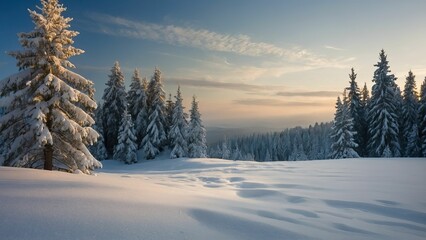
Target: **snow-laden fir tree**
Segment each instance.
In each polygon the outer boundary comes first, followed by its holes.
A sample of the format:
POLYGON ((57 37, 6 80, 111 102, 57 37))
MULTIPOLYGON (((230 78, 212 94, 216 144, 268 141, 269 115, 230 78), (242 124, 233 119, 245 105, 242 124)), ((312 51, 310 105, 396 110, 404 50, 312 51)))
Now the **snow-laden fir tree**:
POLYGON ((420 97, 418 112, 418 132, 420 141, 419 146, 420 144, 420 154, 422 157, 426 157, 426 76, 421 86, 420 97))
POLYGON ((95 117, 95 124, 93 125, 93 129, 97 131, 99 133, 99 137, 97 142, 93 145, 89 147, 90 150, 94 157, 99 160, 104 160, 108 158, 108 155, 106 150, 103 136, 102 119, 102 105, 98 103, 98 107, 94 113, 95 117))
POLYGON ((185 117, 184 113, 183 100, 181 95, 180 86, 178 86, 177 93, 175 97, 176 100, 173 106, 171 125, 169 133, 170 146, 172 150, 169 158, 177 158, 186 157, 188 154, 188 145, 186 140, 187 136, 187 128, 188 128, 185 117))
POLYGON ((123 113, 121 122, 118 134, 118 142, 114 149, 114 153, 113 158, 117 160, 121 161, 127 164, 137 163, 137 152, 136 154, 137 149, 136 138, 133 124, 131 115, 125 110, 123 113))
POLYGON ((335 159, 350 158, 357 158, 359 157, 358 153, 354 150, 358 145, 354 139, 354 135, 356 134, 353 130, 353 120, 350 116, 349 108, 348 103, 345 95, 343 103, 341 101, 339 96, 336 103, 336 110, 331 136, 332 141, 331 152, 331 158, 335 159))
POLYGON ((167 139, 165 128, 165 93, 163 89, 163 86, 160 69, 156 68, 148 88, 148 102, 149 112, 147 131, 145 136, 142 141, 141 146, 144 151, 146 159, 154 159, 157 154, 165 148, 165 143, 167 139))
POLYGON ((361 98, 360 103, 362 108, 366 110, 364 111, 367 112, 367 107, 369 103, 370 99, 370 94, 366 83, 364 83, 364 86, 362 90, 361 91, 361 98))
POLYGON ((232 160, 242 160, 243 158, 240 150, 239 147, 238 142, 237 144, 236 142, 235 147, 232 152, 232 157, 231 155, 232 160))
POLYGON ((141 143, 146 134, 148 125, 148 119, 149 115, 148 113, 149 109, 147 104, 147 100, 148 96, 147 95, 148 83, 146 78, 144 77, 142 80, 140 92, 138 100, 136 101, 138 106, 138 113, 134 125, 135 123, 135 128, 138 146, 142 149, 141 143))
POLYGON ((362 135, 360 138, 364 141, 357 144, 361 145, 357 148, 360 150, 360 156, 362 156, 366 157, 369 155, 368 148, 368 137, 369 139, 368 130, 369 129, 367 117, 368 117, 368 110, 370 98, 370 94, 366 83, 364 83, 364 86, 361 91, 361 99, 360 103, 361 109, 361 132, 356 133, 362 135))
POLYGON ((127 94, 128 111, 131 115, 132 117, 132 121, 135 122, 138 114, 140 110, 144 107, 145 103, 146 94, 144 90, 142 88, 142 80, 140 76, 140 73, 138 69, 135 69, 132 78, 130 85, 130 88, 127 94))
POLYGON ((172 99, 172 95, 170 93, 169 96, 166 102, 165 113, 165 130, 167 138, 166 146, 167 144, 170 148, 171 143, 171 139, 169 139, 169 133, 172 125, 173 119, 173 114, 174 104, 175 104, 172 99))
POLYGON ((188 153, 189 157, 194 158, 203 158, 207 157, 206 131, 202 123, 201 116, 198 107, 198 103, 194 95, 192 102, 190 113, 190 120, 188 128, 188 153))
POLYGON ((361 100, 361 94, 356 81, 357 74, 355 72, 353 67, 349 76, 350 79, 349 84, 350 84, 348 88, 346 88, 348 95, 348 103, 347 105, 349 113, 349 117, 353 119, 353 131, 357 133, 354 137, 355 141, 359 146, 355 149, 358 154, 361 155, 366 147, 364 143, 367 140, 363 138, 365 136, 362 134, 364 131, 363 120, 364 116, 363 111, 361 100))
POLYGON ((2 143, 5 147, 4 158, 4 165, 37 168, 43 168, 48 170, 57 169, 69 171, 81 171, 88 174, 92 169, 102 166, 88 150, 87 146, 95 143, 98 137, 98 133, 90 127, 95 123, 90 115, 97 106, 93 98, 94 90, 92 82, 69 70, 76 67, 68 59, 73 56, 83 54, 83 50, 73 47, 73 38, 80 33, 68 29, 73 18, 67 18, 61 15, 67 9, 56 0, 41 0, 40 12, 28 10, 35 26, 31 32, 18 34, 22 50, 11 52, 10 55, 16 58, 20 72, 5 79, 0 82, 1 104, 6 108, 6 113, 0 120, 0 128, 2 143))
POLYGON ((396 79, 394 75, 388 73, 390 72, 386 55, 383 49, 380 53, 380 61, 375 65, 377 68, 374 73, 373 85, 372 89, 368 115, 369 137, 368 146, 371 157, 383 157, 386 147, 392 153, 392 157, 400 156, 399 129, 398 113, 399 107, 399 100, 400 98, 395 81, 396 79))
POLYGON ((105 146, 107 150, 109 157, 113 155, 114 148, 117 144, 118 140, 118 132, 120 125, 121 120, 124 111, 127 107, 127 100, 126 98, 127 94, 125 90, 124 76, 120 68, 118 61, 116 61, 113 67, 112 67, 108 82, 106 84, 107 86, 105 90, 102 98, 104 101, 102 113, 103 113, 103 118, 102 123, 104 132, 105 146))
POLYGON ((418 96, 416 90, 415 75, 410 70, 409 72, 406 81, 404 90, 403 94, 402 119, 402 127, 401 125, 402 132, 401 147, 405 157, 417 157, 419 153, 418 136, 418 107, 419 109, 418 96))
POLYGON ((220 154, 222 159, 230 159, 231 157, 231 152, 229 148, 227 138, 225 137, 223 142, 222 143, 221 150, 220 154))

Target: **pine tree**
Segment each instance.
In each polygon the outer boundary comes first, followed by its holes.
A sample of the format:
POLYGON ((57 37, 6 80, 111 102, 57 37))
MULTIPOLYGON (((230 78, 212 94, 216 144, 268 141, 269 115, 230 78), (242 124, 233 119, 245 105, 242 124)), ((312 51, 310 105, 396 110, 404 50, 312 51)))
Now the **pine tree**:
POLYGON ((367 140, 363 138, 364 136, 362 133, 364 132, 363 119, 363 112, 361 100, 361 94, 356 81, 357 74, 355 74, 353 67, 351 70, 351 74, 349 74, 350 81, 350 85, 347 89, 348 93, 348 103, 349 117, 353 119, 353 130, 356 134, 355 141, 359 146, 355 149, 359 155, 362 154, 365 148, 365 144, 362 144, 367 140))
POLYGON ((402 118, 402 127, 401 125, 402 133, 401 146, 405 157, 414 157, 418 156, 419 152, 418 139, 418 121, 417 117, 418 111, 418 96, 416 90, 415 75, 410 70, 406 79, 403 95, 402 118))
POLYGON ((228 146, 228 142, 226 136, 223 142, 222 141, 221 154, 221 158, 224 159, 230 159, 231 155, 231 153, 228 146))
POLYGON ((266 151, 265 155, 263 159, 264 162, 268 162, 272 161, 271 155, 269 149, 266 149, 266 151))
POLYGON ((365 109, 365 110, 367 113, 366 108, 368 106, 370 99, 370 95, 368 94, 370 94, 368 89, 366 83, 365 83, 363 88, 361 92, 361 99, 360 104, 361 102, 361 107, 365 109))
POLYGON ((361 91, 361 102, 360 100, 361 114, 360 112, 361 117, 360 122, 361 120, 361 131, 357 133, 361 135, 360 138, 362 141, 358 143, 359 147, 358 146, 360 156, 366 157, 369 155, 368 150, 368 141, 369 137, 368 132, 368 119, 367 121, 368 114, 368 110, 370 99, 369 91, 367 87, 367 84, 365 83, 363 88, 361 91))
POLYGON ((126 93, 125 89, 123 72, 122 74, 118 61, 115 63, 111 70, 111 75, 109 75, 109 81, 106 83, 107 87, 104 92, 102 99, 104 100, 103 110, 103 126, 104 132, 105 146, 107 150, 109 156, 112 156, 114 148, 117 144, 118 140, 118 132, 122 116, 124 111, 127 107, 126 93))
POLYGON ((195 96, 193 97, 192 106, 190 112, 190 117, 191 117, 188 129, 188 153, 189 157, 194 158, 203 158, 207 157, 206 133, 206 131, 202 123, 201 116, 199 112, 198 106, 198 102, 196 100, 195 96))
POLYGON ((29 10, 30 15, 35 25, 34 31, 18 34, 22 50, 9 53, 16 58, 20 72, 5 79, 0 82, 0 91, 3 107, 7 107, 6 113, 0 120, 0 128, 2 143, 5 147, 5 165, 36 168, 43 168, 47 170, 58 169, 69 171, 80 171, 87 173, 101 165, 90 153, 86 146, 94 144, 98 137, 98 133, 90 127, 95 123, 90 115, 97 106, 93 98, 94 90, 92 82, 69 70, 76 67, 68 59, 73 56, 83 54, 83 50, 73 47, 73 38, 80 33, 68 29, 73 18, 66 18, 61 15, 67 9, 56 0, 41 0, 41 13, 29 10))
POLYGON ((171 125, 169 133, 169 137, 171 145, 170 146, 172 150, 169 158, 177 158, 186 157, 188 152, 188 145, 186 140, 187 130, 187 124, 185 119, 183 103, 183 100, 181 95, 180 86, 178 86, 177 94, 175 97, 176 101, 173 105, 172 117, 171 121, 171 125))
POLYGON ((137 163, 137 156, 136 152, 137 150, 136 137, 134 131, 134 125, 133 125, 131 116, 126 109, 123 113, 118 135, 118 144, 115 146, 113 158, 117 160, 121 161, 127 164, 137 163))
POLYGON ((95 117, 95 124, 93 125, 93 129, 95 130, 99 133, 99 137, 97 142, 93 145, 89 147, 89 149, 95 158, 99 160, 104 160, 108 158, 108 155, 106 150, 103 136, 102 119, 102 105, 98 103, 98 107, 94 113, 95 117))
POLYGON ((423 157, 426 157, 426 76, 421 86, 420 97, 418 112, 418 133, 420 141, 419 145, 420 145, 421 154, 419 154, 423 157))
POLYGON ((143 139, 141 145, 144 150, 146 159, 153 159, 159 152, 163 150, 165 143, 167 139, 165 131, 165 93, 163 89, 163 86, 160 69, 156 68, 148 88, 148 102, 149 112, 147 131, 146 135, 143 139))
POLYGON ((139 70, 135 69, 132 78, 129 91, 128 90, 127 96, 128 110, 132 117, 132 121, 135 122, 138 114, 144 106, 146 99, 145 101, 146 96, 145 89, 143 89, 142 82, 139 70))
POLYGON ((239 147, 238 142, 237 144, 236 142, 235 147, 232 154, 232 160, 242 160, 243 158, 240 150, 239 147))
POLYGON ((354 135, 356 134, 353 130, 353 120, 350 116, 349 108, 347 100, 345 95, 343 103, 341 101, 339 96, 336 103, 336 110, 334 122, 332 129, 331 137, 332 141, 332 147, 331 158, 335 159, 348 158, 357 158, 359 157, 358 153, 354 150, 358 145, 354 139, 354 135))
POLYGON ((146 136, 147 132, 149 113, 148 114, 149 109, 147 101, 148 97, 147 90, 148 92, 148 83, 146 78, 144 77, 142 80, 141 88, 140 90, 141 92, 139 96, 139 99, 136 101, 138 106, 139 111, 136 118, 135 123, 135 128, 137 140, 137 143, 140 148, 142 148, 142 139, 146 136))
POLYGON ((165 115, 165 128, 166 136, 168 137, 166 145, 170 146, 171 148, 172 141, 170 138, 169 140, 170 132, 173 122, 173 116, 174 104, 175 104, 172 100, 172 96, 173 95, 169 94, 169 97, 167 101, 166 100, 165 115))
POLYGON ((382 157, 387 147, 394 158, 400 156, 399 131, 398 111, 400 106, 399 105, 397 86, 395 82, 396 78, 393 74, 389 74, 390 71, 384 50, 380 51, 380 61, 375 66, 378 68, 375 70, 372 91, 368 115, 369 135, 369 141, 368 146, 371 156, 376 157, 382 157))

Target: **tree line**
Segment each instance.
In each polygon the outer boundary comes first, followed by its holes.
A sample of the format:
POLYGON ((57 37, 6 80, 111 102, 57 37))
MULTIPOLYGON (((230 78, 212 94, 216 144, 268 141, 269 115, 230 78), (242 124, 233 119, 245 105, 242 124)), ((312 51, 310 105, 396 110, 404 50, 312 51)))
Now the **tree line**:
POLYGON ((366 86, 360 91, 356 81, 357 76, 353 68, 349 76, 350 80, 349 87, 345 88, 342 100, 338 98, 336 104, 336 111, 331 135, 332 143, 332 158, 371 157, 426 157, 426 77, 422 84, 419 95, 416 89, 415 76, 411 70, 407 74, 403 92, 396 83, 396 78, 391 72, 385 51, 381 50, 378 63, 374 65, 376 69, 373 77, 373 84, 370 97, 366 86))
POLYGON ((73 46, 73 39, 80 33, 69 30, 72 19, 61 15, 67 9, 57 0, 41 0, 40 12, 28 10, 35 26, 32 31, 18 34, 21 50, 9 52, 17 61, 19 72, 0 81, 0 107, 3 111, 0 121, 0 164, 10 166, 89 173, 94 169, 103 166, 92 154, 102 159, 106 157, 119 159, 127 163, 137 162, 136 150, 142 148, 145 159, 152 159, 169 146, 172 150, 171 158, 187 156, 206 157, 205 130, 200 116, 197 100, 193 98, 189 121, 183 110, 181 93, 179 88, 175 103, 170 98, 166 102, 160 70, 156 69, 150 82, 141 79, 136 71, 133 77, 131 88, 127 94, 124 88, 124 77, 117 62, 112 69, 103 98, 104 104, 99 107, 94 98, 95 91, 93 82, 72 71, 75 67, 68 59, 85 52, 73 46))
POLYGON ((403 92, 396 83, 396 77, 391 73, 388 60, 384 50, 379 53, 379 62, 375 65, 376 69, 373 76, 373 85, 371 91, 371 98, 366 82, 361 90, 356 81, 357 75, 352 67, 349 77, 349 86, 344 89, 342 98, 337 97, 335 117, 332 123, 323 123, 305 128, 297 127, 277 133, 257 134, 247 137, 227 139, 210 147, 209 152, 211 156, 219 158, 226 158, 238 160, 275 161, 338 158, 376 157, 426 157, 426 77, 421 85, 420 92, 417 92, 414 72, 408 71, 403 92))
POLYGON ((141 149, 145 159, 154 159, 158 154, 166 149, 171 149, 170 158, 191 157, 200 158, 207 157, 206 132, 199 112, 198 103, 194 95, 189 116, 184 110, 182 94, 179 85, 173 102, 171 93, 166 101, 166 94, 163 88, 162 72, 156 67, 150 81, 140 76, 140 72, 136 69, 133 74, 129 91, 125 91, 125 78, 117 61, 112 68, 103 97, 103 104, 95 112, 96 123, 94 127, 100 134, 99 141, 89 149, 97 159, 101 160, 111 158, 123 161, 128 164, 137 162, 136 150, 141 149))

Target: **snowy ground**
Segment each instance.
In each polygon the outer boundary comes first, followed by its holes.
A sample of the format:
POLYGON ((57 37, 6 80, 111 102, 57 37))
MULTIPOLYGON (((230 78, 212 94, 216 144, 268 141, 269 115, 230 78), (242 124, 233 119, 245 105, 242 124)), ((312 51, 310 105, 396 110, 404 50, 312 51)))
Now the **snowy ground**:
POLYGON ((208 239, 426 239, 426 161, 422 159, 372 159, 261 163, 253 162, 239 162, 211 159, 177 159, 171 160, 156 160, 129 166, 113 161, 104 161, 104 168, 95 176, 79 175, 28 169, 0 168, 0 239, 208 239))

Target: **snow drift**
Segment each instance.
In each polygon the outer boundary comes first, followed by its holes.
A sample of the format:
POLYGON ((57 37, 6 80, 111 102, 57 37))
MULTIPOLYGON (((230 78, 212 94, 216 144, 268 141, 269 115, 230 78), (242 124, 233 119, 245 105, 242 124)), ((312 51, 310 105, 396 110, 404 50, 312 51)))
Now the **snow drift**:
POLYGON ((99 171, 96 176, 79 175, 28 169, 0 167, 0 227, 1 239, 297 239, 425 239, 426 235, 426 161, 422 159, 361 159, 263 163, 255 162, 241 162, 213 159, 175 159, 171 160, 155 160, 127 166, 115 161, 103 161, 104 169, 99 171))

